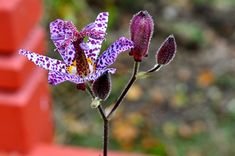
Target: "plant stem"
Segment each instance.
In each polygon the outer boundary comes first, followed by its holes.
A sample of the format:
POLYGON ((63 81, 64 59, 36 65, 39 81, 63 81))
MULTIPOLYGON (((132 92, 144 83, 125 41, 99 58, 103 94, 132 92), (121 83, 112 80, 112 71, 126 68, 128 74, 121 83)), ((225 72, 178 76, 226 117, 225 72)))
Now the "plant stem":
POLYGON ((90 95, 94 100, 95 97, 93 93, 89 84, 87 82, 87 86, 86 89, 88 93, 89 95, 90 93, 90 95))
POLYGON ((121 103, 124 98, 132 85, 133 85, 136 79, 136 76, 138 72, 139 68, 139 62, 135 62, 134 65, 133 72, 131 77, 128 83, 123 90, 121 94, 118 98, 116 102, 111 110, 107 116, 107 119, 110 120, 110 118, 111 118, 113 114, 121 103))
POLYGON ((157 71, 162 65, 158 64, 156 65, 151 69, 146 72, 147 73, 149 73, 157 71))
POLYGON ((108 121, 106 117, 104 121, 103 119, 104 123, 104 126, 103 124, 104 128, 103 131, 104 129, 103 143, 103 156, 108 156, 108 145, 109 131, 109 119, 108 121))
MULTIPOLYGON (((103 156, 108 156, 108 138, 109 126, 109 122, 101 105, 100 105, 97 107, 101 116, 103 120, 104 133, 103 140, 103 156)), ((87 85, 87 90, 89 94, 90 94, 92 98, 96 98, 95 97, 91 89, 90 85, 87 85)))
POLYGON ((108 152, 108 140, 109 126, 109 122, 107 118, 101 105, 100 106, 99 104, 98 109, 102 117, 103 121, 103 131, 104 129, 103 136, 104 134, 103 139, 103 156, 107 156, 108 152))

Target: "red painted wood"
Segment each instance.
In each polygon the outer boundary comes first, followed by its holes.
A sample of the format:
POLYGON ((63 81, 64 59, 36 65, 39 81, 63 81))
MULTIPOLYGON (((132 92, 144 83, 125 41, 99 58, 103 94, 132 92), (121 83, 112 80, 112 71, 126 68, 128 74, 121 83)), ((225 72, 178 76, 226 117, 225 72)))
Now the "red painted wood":
MULTIPOLYGON (((37 147, 33 150, 26 156, 102 156, 102 151, 95 149, 81 148, 80 146, 79 148, 62 146, 58 145, 42 145, 37 147)), ((114 152, 113 152, 113 151, 109 153, 109 156, 145 156, 147 155, 143 155, 135 153, 114 152)))
MULTIPOLYGON (((36 68, 36 66, 25 58, 25 57, 18 54, 18 51, 15 51, 13 54, 8 56, 0 55, 0 90, 16 90, 20 88, 25 82, 28 76, 31 74, 32 70, 36 68)), ((45 34, 44 30, 40 27, 36 27, 32 32, 25 40, 25 41, 21 46, 21 48, 25 48, 25 49, 34 51, 40 53, 41 53, 45 52, 45 34)))
POLYGON ((20 90, 14 93, 1 91, 0 92, 0 151, 14 151, 27 152, 31 150, 35 146, 39 143, 43 142, 48 143, 52 142, 53 131, 51 111, 51 99, 49 95, 49 91, 45 71, 39 68, 34 70, 32 74, 28 77, 27 82, 20 90))
POLYGON ((7 54, 12 53, 19 48, 22 44, 22 43, 28 35, 38 23, 42 15, 42 0, 0 0, 0 20, 1 18, 0 31, 1 36, 0 39, 0 53, 4 53, 7 54))

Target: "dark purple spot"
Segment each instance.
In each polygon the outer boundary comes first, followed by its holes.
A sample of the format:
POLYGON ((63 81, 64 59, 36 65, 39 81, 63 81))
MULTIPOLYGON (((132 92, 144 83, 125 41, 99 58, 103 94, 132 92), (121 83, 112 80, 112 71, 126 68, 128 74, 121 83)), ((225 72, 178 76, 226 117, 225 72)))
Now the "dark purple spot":
POLYGON ((95 41, 93 40, 92 39, 91 44, 95 44, 95 41))
POLYGON ((69 51, 69 55, 72 55, 73 51, 69 51))
POLYGON ((90 57, 95 56, 95 54, 93 53, 91 53, 87 56, 90 57))

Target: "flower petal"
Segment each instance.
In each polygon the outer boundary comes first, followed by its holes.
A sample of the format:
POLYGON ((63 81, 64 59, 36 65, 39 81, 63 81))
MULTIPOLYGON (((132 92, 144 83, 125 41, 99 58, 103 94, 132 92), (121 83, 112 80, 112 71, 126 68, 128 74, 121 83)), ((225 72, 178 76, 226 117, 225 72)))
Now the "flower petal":
POLYGON ((38 66, 43 68, 47 70, 60 72, 65 73, 67 73, 66 66, 66 64, 59 60, 49 58, 49 57, 37 54, 23 49, 20 49, 19 52, 19 54, 26 56, 29 60, 33 62, 38 66))
POLYGON ((49 72, 48 75, 48 82, 53 85, 56 85, 65 81, 69 81, 77 84, 84 83, 85 81, 85 79, 77 75, 72 75, 67 73, 55 72, 49 72))
POLYGON ((75 51, 72 43, 78 34, 79 33, 74 25, 71 21, 64 21, 60 19, 58 19, 50 23, 50 28, 51 38, 57 49, 64 61, 67 65, 71 65, 73 60, 74 60, 75 55, 75 51))
POLYGON ((87 58, 91 58, 95 63, 95 61, 97 58, 100 51, 103 40, 104 40, 105 34, 107 28, 108 18, 108 14, 109 16, 108 12, 103 12, 99 14, 96 19, 94 23, 95 23, 95 26, 91 29, 98 32, 103 32, 103 34, 100 34, 102 38, 100 39, 97 38, 97 39, 89 37, 87 43, 87 44, 89 48, 89 50, 84 50, 85 53, 87 58))
POLYGON ((114 74, 116 70, 117 69, 111 68, 107 68, 109 69, 98 70, 100 71, 95 71, 95 72, 91 74, 86 77, 81 77, 77 75, 72 75, 67 73, 55 72, 49 72, 48 75, 48 82, 53 85, 56 85, 65 81, 69 81, 74 83, 77 84, 85 83, 86 82, 95 80, 99 77, 105 72, 107 71, 112 74, 114 74))
POLYGON ((49 71, 48 76, 48 83, 52 85, 56 85, 65 81, 66 81, 65 75, 67 74, 64 73, 52 71, 49 71))
POLYGON ((91 74, 86 77, 85 78, 86 81, 91 81, 95 80, 99 77, 104 73, 107 71, 112 74, 113 74, 117 71, 116 70, 115 68, 107 68, 105 69, 97 70, 91 74))
POLYGON ((108 69, 98 70, 97 70, 91 74, 85 77, 81 77, 76 75, 68 75, 67 73, 66 78, 66 79, 71 82, 78 84, 86 82, 95 80, 99 77, 105 72, 107 71, 112 74, 114 74, 116 70, 117 69, 111 68, 106 68, 108 69))
POLYGON ((133 42, 130 40, 125 38, 125 37, 121 37, 116 41, 105 51, 102 54, 97 60, 96 64, 97 70, 105 68, 113 64, 115 61, 117 57, 120 53, 132 48, 133 48, 133 42))
POLYGON ((97 30, 97 25, 94 21, 94 23, 91 23, 89 24, 81 30, 79 35, 80 35, 81 38, 87 37, 91 37, 90 38, 99 40, 104 39, 105 35, 105 32, 101 30, 97 30))

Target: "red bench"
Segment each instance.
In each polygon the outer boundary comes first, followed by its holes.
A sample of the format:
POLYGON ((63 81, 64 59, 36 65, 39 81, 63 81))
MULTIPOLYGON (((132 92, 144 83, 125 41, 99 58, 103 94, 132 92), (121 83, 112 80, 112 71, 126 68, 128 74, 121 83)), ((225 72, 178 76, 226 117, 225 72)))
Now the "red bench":
POLYGON ((1 36, 0 39, 0 53, 3 53, 8 54, 12 53, 22 45, 22 41, 24 41, 26 36, 31 33, 33 27, 37 25, 39 21, 42 16, 42 0, 0 0, 0 20, 1 18, 0 31, 1 36))
POLYGON ((53 138, 53 134, 51 105, 51 101, 50 94, 48 88, 47 79, 45 73, 42 69, 37 69, 32 73, 27 80, 27 83, 19 90, 13 93, 9 92, 0 91, 0 150, 13 151, 27 152, 31 150, 35 146, 39 143, 44 142, 51 143, 53 138))
MULTIPOLYGON (((68 147, 56 145, 43 145, 39 146, 30 152, 27 156, 102 156, 102 151, 100 150, 86 148, 68 147)), ((136 154, 138 153, 133 153, 115 152, 114 153, 113 151, 109 153, 109 156, 145 156, 147 155, 136 154)))
MULTIPOLYGON (((0 55, 0 90, 16 90, 20 88, 21 86, 25 85, 25 82, 31 73, 33 69, 37 68, 34 64, 27 60, 25 57, 18 54, 18 50, 15 50, 13 54, 5 56, 6 55, 0 55)), ((45 47, 45 34, 44 30, 40 27, 35 27, 32 32, 27 37, 23 42, 25 43, 21 44, 21 48, 23 48, 34 51, 40 53, 44 52, 46 48, 45 47)))

